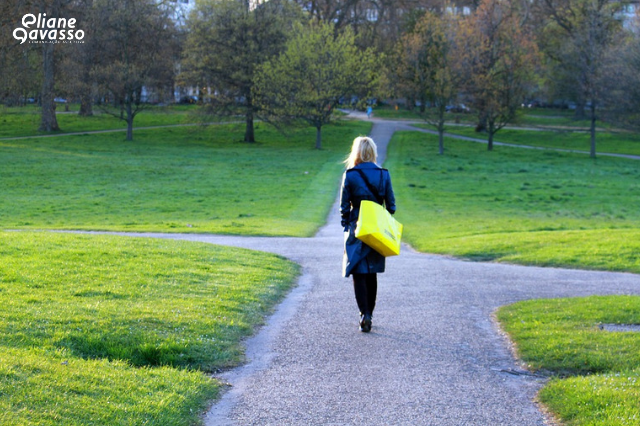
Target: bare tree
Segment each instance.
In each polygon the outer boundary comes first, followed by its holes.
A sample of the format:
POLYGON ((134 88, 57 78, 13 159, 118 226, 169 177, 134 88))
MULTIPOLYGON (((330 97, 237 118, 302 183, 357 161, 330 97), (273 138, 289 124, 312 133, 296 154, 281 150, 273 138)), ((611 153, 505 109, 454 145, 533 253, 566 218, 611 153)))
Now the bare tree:
POLYGON ((6 0, 0 3, 0 71, 0 101, 10 105, 20 105, 24 103, 27 97, 33 96, 40 92, 41 86, 41 76, 40 72, 42 65, 39 46, 26 43, 21 44, 13 37, 13 31, 16 27, 21 26, 21 18, 26 12, 26 4, 17 0, 6 0))
POLYGON ((579 104, 587 104, 589 108, 590 130, 591 135, 590 154, 592 158, 596 158, 596 130, 597 112, 603 96, 603 74, 606 63, 606 54, 610 50, 617 35, 621 29, 621 22, 616 16, 624 2, 613 2, 609 0, 539 0, 537 4, 539 11, 545 18, 545 33, 544 51, 566 71, 564 76, 571 76, 576 89, 579 104))
POLYGON ((381 51, 388 51, 392 49, 405 31, 409 27, 426 11, 442 14, 446 7, 472 7, 473 0, 462 0, 451 2, 440 0, 295 0, 300 4, 313 16, 323 21, 334 24, 336 31, 340 31, 347 27, 351 28, 358 37, 357 42, 362 47, 374 47, 381 51))
POLYGON ((73 94, 75 98, 80 100, 79 116, 93 116, 93 101, 95 94, 95 80, 91 74, 92 67, 99 59, 101 52, 97 45, 96 30, 101 26, 100 19, 93 12, 93 0, 83 0, 83 7, 79 9, 77 15, 82 21, 84 25, 86 35, 82 44, 74 44, 67 46, 63 60, 61 62, 61 69, 63 69, 65 77, 63 83, 68 92, 73 94))
POLYGON ((446 107, 457 98, 461 85, 460 71, 453 61, 461 55, 454 55, 455 43, 455 30, 457 26, 451 15, 445 14, 440 16, 428 11, 422 18, 417 21, 412 31, 403 36, 390 57, 388 68, 389 75, 386 79, 393 84, 391 90, 410 99, 420 99, 420 113, 426 121, 437 129, 439 134, 439 154, 444 154, 444 139, 446 107))
POLYGON ((92 11, 97 27, 94 36, 99 55, 94 62, 91 73, 105 95, 105 101, 100 105, 103 111, 126 121, 127 125, 127 140, 133 140, 133 124, 135 116, 147 106, 146 102, 151 91, 163 86, 172 79, 176 57, 175 26, 169 15, 170 11, 154 0, 95 0, 92 11))
POLYGON ((458 48, 456 52, 461 56, 455 62, 462 74, 466 76, 464 88, 470 102, 478 112, 481 123, 486 121, 488 136, 488 150, 493 150, 493 135, 514 119, 516 111, 531 88, 538 52, 532 36, 522 24, 522 18, 508 3, 497 0, 483 0, 472 17, 465 22, 461 22, 458 32, 458 48))
POLYGON ((211 0, 198 3, 188 20, 188 33, 184 52, 180 79, 185 83, 212 91, 211 95, 205 94, 205 103, 212 114, 235 114, 241 109, 246 119, 244 142, 255 142, 254 119, 260 109, 253 99, 254 76, 259 65, 282 51, 291 31, 293 23, 302 20, 302 11, 295 5, 286 0, 272 0, 252 10, 238 0, 211 0))
MULTIPOLYGON (((56 61, 55 53, 59 46, 57 43, 42 43, 42 76, 41 105, 42 109, 40 131, 53 131, 60 130, 55 113, 56 107, 55 103, 56 61)), ((35 0, 34 3, 39 13, 46 14, 47 19, 71 18, 68 13, 74 0, 35 0)))
POLYGON ((636 30, 625 32, 612 49, 608 52, 604 71, 603 94, 603 99, 606 103, 604 110, 608 120, 620 126, 636 131, 640 128, 640 33, 636 30))

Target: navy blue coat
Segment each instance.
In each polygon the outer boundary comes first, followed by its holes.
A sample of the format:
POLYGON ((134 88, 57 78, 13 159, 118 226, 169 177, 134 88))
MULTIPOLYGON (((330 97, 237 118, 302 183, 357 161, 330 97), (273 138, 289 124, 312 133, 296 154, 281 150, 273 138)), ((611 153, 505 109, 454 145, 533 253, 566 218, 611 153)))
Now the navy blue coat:
POLYGON ((347 277, 351 274, 382 273, 385 269, 385 257, 381 255, 355 237, 355 230, 358 218, 361 200, 369 200, 379 203, 383 201, 386 208, 392 215, 396 209, 394 192, 392 188, 390 176, 388 171, 371 162, 360 163, 352 169, 347 170, 344 174, 341 192, 341 200, 340 209, 345 238, 345 246, 343 260, 343 276, 347 277), (369 189, 362 177, 355 169, 359 169, 363 171, 369 183, 378 190, 379 199, 369 189))

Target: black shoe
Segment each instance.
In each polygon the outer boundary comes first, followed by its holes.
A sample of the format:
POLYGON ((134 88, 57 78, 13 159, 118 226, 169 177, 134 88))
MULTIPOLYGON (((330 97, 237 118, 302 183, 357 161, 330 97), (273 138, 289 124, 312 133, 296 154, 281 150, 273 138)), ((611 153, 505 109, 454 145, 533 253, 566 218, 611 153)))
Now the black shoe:
POLYGON ((366 314, 361 316, 360 325, 360 331, 365 332, 367 333, 371 331, 372 323, 372 318, 370 314, 366 314))

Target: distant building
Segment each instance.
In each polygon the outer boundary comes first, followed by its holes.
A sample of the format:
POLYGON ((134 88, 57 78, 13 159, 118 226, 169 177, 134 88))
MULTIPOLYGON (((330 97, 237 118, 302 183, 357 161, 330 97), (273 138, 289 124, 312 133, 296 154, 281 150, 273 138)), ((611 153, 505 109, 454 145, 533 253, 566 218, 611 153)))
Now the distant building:
POLYGON ((632 29, 640 30, 640 23, 638 17, 638 13, 640 10, 640 0, 633 0, 624 3, 623 8, 619 13, 620 18, 622 21, 625 28, 632 29))

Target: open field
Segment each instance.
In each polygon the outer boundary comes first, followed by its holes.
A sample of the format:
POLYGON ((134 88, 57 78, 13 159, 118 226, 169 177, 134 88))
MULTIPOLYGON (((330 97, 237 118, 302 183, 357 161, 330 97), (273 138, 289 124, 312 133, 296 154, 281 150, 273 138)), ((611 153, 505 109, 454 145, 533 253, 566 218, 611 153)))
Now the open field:
MULTIPOLYGON (((40 125, 40 109, 33 105, 22 107, 6 107, 0 106, 0 138, 29 136, 51 134, 37 130, 40 125)), ((68 133, 115 129, 127 129, 125 121, 100 111, 99 107, 94 107, 94 116, 88 117, 80 117, 75 112, 64 113, 64 106, 58 104, 56 117, 62 133, 68 133)), ((187 105, 172 105, 164 107, 152 106, 136 115, 134 122, 134 127, 156 126, 195 123, 203 121, 196 113, 199 107, 187 105)), ((79 105, 71 104, 71 110, 77 111, 79 105)), ((134 139, 136 135, 134 130, 134 139)))
POLYGON ((537 265, 640 272, 640 258, 636 255, 640 250, 640 169, 636 160, 601 158, 595 162, 582 155, 501 147, 489 153, 485 145, 446 138, 446 155, 437 156, 437 136, 414 132, 395 133, 386 165, 391 171, 398 200, 398 219, 405 224, 405 240, 420 251, 458 256, 474 260, 497 261, 537 265))
MULTIPOLYGON (((589 152, 590 148, 590 133, 583 131, 538 131, 511 129, 501 129, 494 137, 495 141, 513 144, 584 151, 589 152)), ((596 152, 640 155, 640 135, 636 133, 603 131, 597 132, 596 141, 596 152)), ((446 131, 448 133, 487 140, 487 135, 483 133, 477 133, 474 129, 469 127, 449 126, 446 131)), ((422 124, 420 127, 429 128, 422 124)), ((498 146, 493 149, 500 149, 498 146)))
MULTIPOLYGON (((590 126, 589 120, 576 120, 574 111, 569 110, 538 108, 531 109, 523 108, 518 111, 518 116, 508 125, 513 126, 531 127, 552 128, 574 128, 588 130, 590 126)), ((382 105, 374 108, 374 116, 378 118, 395 119, 423 120, 418 108, 411 110, 400 106, 396 111, 394 107, 386 105, 382 105)), ((477 123, 478 118, 476 113, 462 113, 446 112, 446 118, 448 122, 465 124, 474 127, 477 123)), ((609 124, 599 121, 596 125, 606 128, 611 126, 609 124)))
POLYGON ((2 318, 0 338, 0 423, 4 425, 34 424, 43 425, 191 425, 196 423, 221 385, 204 374, 237 364, 242 358, 241 339, 249 334, 291 286, 299 271, 295 265, 276 256, 247 250, 192 243, 119 237, 23 232, 0 232, 0 314, 2 318))
POLYGON ((640 296, 600 296, 586 298, 525 301, 501 308, 497 315, 504 328, 515 342, 518 353, 532 370, 549 372, 557 376, 542 389, 539 395, 540 400, 567 425, 577 426, 590 425, 610 426, 637 425, 640 420, 640 406, 638 402, 640 395, 640 334, 636 332, 611 332, 600 329, 599 324, 640 324, 640 296))
MULTIPOLYGON (((315 129, 292 128, 286 137, 259 123, 256 144, 241 143, 242 124, 134 131, 134 142, 126 142, 122 133, 0 141, 0 185, 0 311, 4 320, 0 341, 0 393, 0 424, 40 424, 110 424, 194 425, 221 385, 202 374, 236 364, 243 358, 239 343, 289 289, 299 270, 276 255, 181 242, 31 232, 35 229, 79 229, 310 236, 323 224, 337 191, 343 160, 355 136, 369 133, 371 123, 342 122, 323 128, 324 150, 314 151, 315 129), (2 232, 1 229, 22 229, 26 232, 2 232)), ((445 156, 437 156, 437 137, 413 131, 395 134, 385 166, 391 170, 406 241, 418 250, 472 259, 539 265, 640 272, 640 169, 637 161, 608 158, 593 161, 582 155, 501 147, 489 153, 484 145, 447 138, 445 156)), ((540 399, 569 424, 636 425, 638 396, 637 341, 632 335, 606 334, 597 329, 597 322, 640 322, 636 298, 591 298, 586 301, 539 301, 540 305, 507 307, 498 315, 518 344, 522 357, 534 368, 573 377, 554 380, 540 393, 540 399), (573 376, 586 373, 600 373, 589 377, 573 376), (625 400, 632 409, 618 407, 625 400)), ((524 141, 541 135, 540 131, 512 135, 524 141)), ((164 120, 158 115, 157 125, 171 124, 178 116, 164 120)), ((632 139, 611 145, 634 147, 632 139)), ((542 139, 562 138, 563 133, 550 133, 542 139)), ((92 130, 86 120, 82 130, 92 130)))
POLYGON ((324 150, 314 150, 315 128, 292 128, 285 137, 266 125, 258 124, 256 136, 259 142, 254 144, 240 143, 243 127, 239 125, 219 125, 207 127, 137 130, 133 142, 127 142, 121 133, 68 136, 0 142, 0 154, 4 163, 0 176, 0 226, 5 229, 75 229, 184 232, 259 235, 311 236, 324 221, 337 192, 342 169, 341 161, 347 154, 354 136, 369 133, 370 123, 340 122, 323 128, 324 150))

